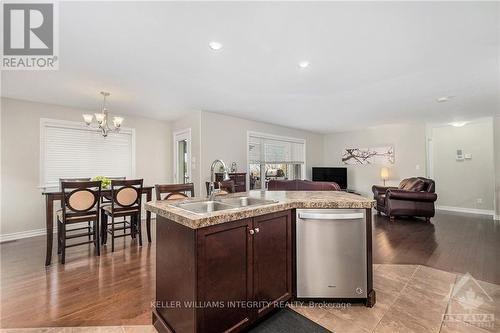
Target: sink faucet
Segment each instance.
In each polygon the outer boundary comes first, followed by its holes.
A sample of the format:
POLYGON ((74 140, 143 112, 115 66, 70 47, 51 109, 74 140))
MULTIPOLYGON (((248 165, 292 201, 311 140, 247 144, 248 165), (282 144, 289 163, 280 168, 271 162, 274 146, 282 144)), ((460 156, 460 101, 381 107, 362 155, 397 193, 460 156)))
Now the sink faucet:
POLYGON ((220 189, 215 189, 215 168, 217 164, 221 164, 223 168, 223 180, 225 181, 230 180, 227 169, 226 165, 223 160, 217 159, 212 163, 210 171, 211 171, 211 178, 209 186, 208 197, 211 202, 214 198, 214 196, 218 191, 219 193, 220 189))

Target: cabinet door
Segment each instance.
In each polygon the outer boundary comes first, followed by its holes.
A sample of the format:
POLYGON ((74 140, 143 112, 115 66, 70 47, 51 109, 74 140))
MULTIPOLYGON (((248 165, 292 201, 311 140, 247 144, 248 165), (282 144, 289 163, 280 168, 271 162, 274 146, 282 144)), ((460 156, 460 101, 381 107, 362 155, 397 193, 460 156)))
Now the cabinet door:
POLYGON ((250 301, 253 294, 252 285, 252 237, 249 232, 252 226, 252 219, 247 219, 200 229, 197 234, 198 256, 197 268, 199 301, 197 315, 199 332, 209 332, 238 331, 249 324, 250 320, 251 310, 243 306, 238 306, 238 302, 250 301))
MULTIPOLYGON (((285 301, 291 298, 292 292, 292 268, 291 215, 291 211, 284 211, 254 218, 254 230, 259 232, 254 233, 253 237, 254 255, 254 299, 258 301, 269 302, 274 302, 285 301)), ((268 306, 258 309, 258 316, 262 316, 273 308, 273 304, 268 304, 268 306)))

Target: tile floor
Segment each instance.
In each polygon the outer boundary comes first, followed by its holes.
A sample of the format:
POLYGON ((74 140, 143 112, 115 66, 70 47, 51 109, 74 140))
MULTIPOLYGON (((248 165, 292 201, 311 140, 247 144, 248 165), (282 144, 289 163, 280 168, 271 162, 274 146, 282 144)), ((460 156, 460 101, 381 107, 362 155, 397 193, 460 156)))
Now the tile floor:
MULTIPOLYGON (((297 303, 291 306, 294 310, 333 332, 354 332, 358 333, 373 332, 399 332, 410 333, 430 332, 453 333, 484 333, 500 331, 500 286, 474 279, 469 275, 455 274, 419 265, 384 265, 375 265, 374 278, 374 288, 377 294, 377 304, 370 309, 360 305, 355 305, 344 307, 336 307, 328 304, 311 306, 297 303)), ((3 329, 0 333, 157 333, 152 326, 107 326, 105 327, 79 327, 16 329, 3 329)))

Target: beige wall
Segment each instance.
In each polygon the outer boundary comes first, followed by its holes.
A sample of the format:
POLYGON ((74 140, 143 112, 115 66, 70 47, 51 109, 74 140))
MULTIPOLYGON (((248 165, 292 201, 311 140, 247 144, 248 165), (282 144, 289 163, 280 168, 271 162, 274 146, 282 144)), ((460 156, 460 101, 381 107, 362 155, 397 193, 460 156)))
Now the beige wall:
MULTIPOLYGON (((44 200, 40 192, 39 185, 40 118, 45 118, 81 121, 81 113, 93 113, 93 110, 83 110, 53 105, 1 98, 1 175, 2 183, 1 194, 2 202, 0 230, 1 235, 44 228, 44 200)), ((171 131, 169 123, 140 117, 126 116, 123 126, 135 128, 136 132, 136 176, 144 178, 144 184, 152 184, 171 181, 172 174, 171 151, 171 131)))
POLYGON ((495 117, 494 118, 494 145, 495 167, 495 197, 496 201, 495 208, 495 219, 500 220, 500 115, 495 117))
POLYGON ((201 178, 202 184, 210 179, 210 167, 212 162, 216 159, 221 159, 225 161, 229 167, 232 162, 236 162, 238 166, 238 171, 247 172, 247 131, 252 131, 289 137, 304 139, 306 140, 306 178, 310 179, 312 166, 322 165, 323 161, 323 135, 255 121, 204 111, 201 114, 201 161, 200 165, 201 169, 201 178))
MULTIPOLYGON (((347 166, 342 164, 341 159, 343 151, 346 147, 373 147, 387 145, 393 145, 395 153, 395 163, 390 166, 390 178, 385 184, 397 186, 401 179, 414 176, 425 176, 426 172, 426 132, 424 124, 413 124, 409 125, 389 125, 373 127, 365 130, 354 131, 325 135, 324 152, 324 162, 325 166, 347 166)), ((368 196, 372 196, 371 187, 375 184, 382 185, 380 174, 381 165, 347 165, 348 171, 348 187, 368 196)))
POLYGON ((492 119, 484 119, 469 123, 462 127, 446 126, 432 128, 433 156, 432 160, 433 170, 432 175, 438 182, 436 187, 439 194, 437 205, 442 206, 477 209, 493 211, 495 187, 494 180, 493 133, 492 119), (473 158, 460 161, 456 160, 456 149, 462 149, 465 154, 471 154, 473 158))

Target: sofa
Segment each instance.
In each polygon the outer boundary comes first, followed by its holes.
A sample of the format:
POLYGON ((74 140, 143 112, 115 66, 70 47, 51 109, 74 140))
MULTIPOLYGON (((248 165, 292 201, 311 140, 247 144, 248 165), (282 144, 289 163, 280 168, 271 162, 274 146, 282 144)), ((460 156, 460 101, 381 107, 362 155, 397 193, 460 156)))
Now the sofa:
POLYGON ((389 217, 392 222, 396 216, 407 216, 424 217, 428 223, 435 214, 435 209, 434 204, 437 199, 437 195, 435 192, 435 182, 431 179, 420 177, 413 177, 402 180, 398 187, 389 187, 374 185, 372 189, 376 203, 376 209, 379 214, 383 213, 389 217))
POLYGON ((279 191, 283 190, 292 191, 340 191, 341 189, 337 183, 333 182, 312 181, 306 180, 270 180, 268 183, 268 191, 279 191))

